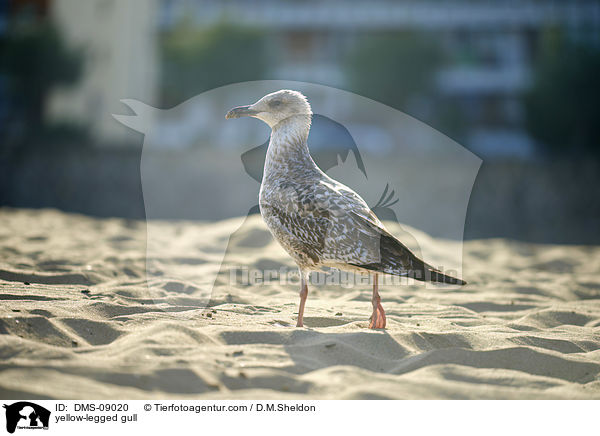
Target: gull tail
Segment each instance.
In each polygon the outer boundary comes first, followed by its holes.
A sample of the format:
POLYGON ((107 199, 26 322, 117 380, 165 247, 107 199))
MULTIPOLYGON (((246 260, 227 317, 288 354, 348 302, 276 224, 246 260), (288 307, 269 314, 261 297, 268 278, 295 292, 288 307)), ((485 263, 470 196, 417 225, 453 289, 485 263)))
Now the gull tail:
POLYGON ((381 234, 380 241, 380 261, 376 263, 372 263, 365 265, 355 265, 370 270, 400 276, 406 276, 424 282, 432 282, 455 285, 466 285, 466 281, 446 275, 441 272, 417 257, 403 244, 390 234, 386 232, 381 234))
POLYGON ((415 279, 422 281, 426 281, 440 283, 455 285, 460 285, 460 286, 468 284, 467 282, 461 279, 446 275, 432 268, 424 271, 424 278, 422 279, 415 277, 415 279))
POLYGON ((425 282, 432 282, 456 285, 464 285, 467 283, 460 279, 446 275, 441 272, 417 257, 405 246, 397 239, 389 234, 382 234, 380 242, 381 263, 385 272, 397 275, 403 275, 425 282))

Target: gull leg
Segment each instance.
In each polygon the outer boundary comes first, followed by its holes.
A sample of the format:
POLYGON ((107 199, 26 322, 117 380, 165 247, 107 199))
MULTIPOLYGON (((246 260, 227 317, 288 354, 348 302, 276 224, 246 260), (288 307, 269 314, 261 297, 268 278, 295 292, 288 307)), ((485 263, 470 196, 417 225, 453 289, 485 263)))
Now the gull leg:
POLYGON ((378 274, 374 274, 373 291, 372 302, 373 308, 373 312, 370 321, 369 328, 376 329, 385 328, 386 324, 386 318, 384 310, 381 304, 381 299, 378 292, 378 274))
POLYGON ((305 305, 306 300, 308 295, 308 289, 307 282, 302 273, 301 276, 301 282, 300 301, 298 313, 297 327, 303 327, 303 316, 305 305))

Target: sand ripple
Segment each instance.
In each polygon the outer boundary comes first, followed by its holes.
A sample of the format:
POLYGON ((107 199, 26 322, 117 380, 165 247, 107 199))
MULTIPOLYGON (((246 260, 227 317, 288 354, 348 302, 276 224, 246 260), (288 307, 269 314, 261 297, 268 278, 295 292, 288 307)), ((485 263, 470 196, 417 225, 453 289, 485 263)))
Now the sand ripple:
MULTIPOLYGON (((226 282, 231 265, 278 269, 291 263, 270 237, 257 216, 250 219, 230 240, 230 250, 222 266, 215 262, 210 240, 198 240, 189 252, 169 251, 174 254, 146 261, 145 223, 116 219, 97 219, 49 210, 36 211, 3 209, 0 213, 0 393, 3 398, 341 398, 345 399, 414 398, 600 398, 600 247, 544 246, 499 240, 468 241, 465 245, 465 276, 470 285, 459 290, 427 289, 417 286, 384 286, 381 294, 390 327, 384 331, 368 331, 369 288, 312 287, 306 310, 306 329, 294 328, 298 292, 294 286, 272 282, 251 286, 226 282), (146 287, 146 266, 159 270, 166 263, 201 271, 203 267, 222 270, 208 308, 203 308, 205 299, 193 283, 152 276, 152 292, 146 287)), ((177 248, 177 234, 190 240, 203 223, 163 223, 169 237, 163 242, 177 248)), ((233 231, 227 221, 215 225, 215 238, 223 238, 233 231)), ((442 256, 446 242, 426 238, 442 256)))

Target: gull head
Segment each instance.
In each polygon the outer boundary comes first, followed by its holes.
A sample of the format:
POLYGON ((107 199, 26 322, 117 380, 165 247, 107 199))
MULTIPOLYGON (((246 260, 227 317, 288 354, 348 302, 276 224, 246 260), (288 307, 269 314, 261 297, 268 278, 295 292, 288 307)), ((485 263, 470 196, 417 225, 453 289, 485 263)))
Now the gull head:
POLYGON ((304 118, 312 116, 312 110, 305 96, 301 92, 290 90, 280 90, 264 96, 255 103, 247 106, 241 106, 231 109, 226 115, 226 119, 236 118, 248 116, 260 119, 272 128, 284 120, 294 117, 303 116, 304 118))

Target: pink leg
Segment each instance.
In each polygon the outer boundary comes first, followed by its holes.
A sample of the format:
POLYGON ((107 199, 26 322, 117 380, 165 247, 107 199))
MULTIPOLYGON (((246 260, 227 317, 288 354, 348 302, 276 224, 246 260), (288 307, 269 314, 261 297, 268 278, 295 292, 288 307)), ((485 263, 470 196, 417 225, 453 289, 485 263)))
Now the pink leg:
POLYGON ((381 299, 378 292, 378 276, 377 274, 374 275, 373 292, 372 302, 373 308, 373 312, 370 321, 369 328, 376 329, 385 328, 386 324, 386 318, 384 310, 381 304, 381 299))
POLYGON ((305 305, 306 300, 308 295, 308 287, 306 282, 304 278, 301 278, 300 304, 298 314, 297 327, 303 327, 303 316, 305 305))

